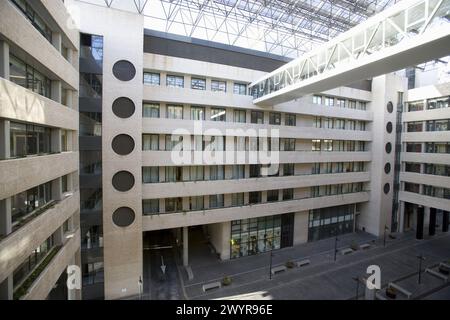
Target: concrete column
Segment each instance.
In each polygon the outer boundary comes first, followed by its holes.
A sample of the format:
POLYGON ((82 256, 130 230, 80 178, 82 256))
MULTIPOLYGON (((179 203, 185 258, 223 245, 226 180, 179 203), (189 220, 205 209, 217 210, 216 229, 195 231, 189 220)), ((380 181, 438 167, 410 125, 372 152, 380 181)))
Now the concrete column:
POLYGON ((404 230, 404 217, 405 203, 403 201, 399 201, 399 211, 398 209, 399 217, 399 223, 398 230, 399 232, 403 232, 404 230))
POLYGON ((57 200, 58 201, 62 199, 62 181, 61 177, 56 179, 51 182, 52 196, 53 200, 57 200))
POLYGON ((183 227, 183 266, 187 267, 189 265, 188 256, 188 227, 183 227))
POLYGON ((444 232, 448 232, 449 228, 449 211, 443 211, 443 218, 442 222, 443 220, 442 231, 444 232))
POLYGON ((74 65, 74 50, 70 48, 68 48, 66 49, 67 55, 67 61, 72 65, 74 65))
POLYGON ((61 129, 57 128, 51 130, 51 150, 53 153, 57 153, 62 152, 61 135, 61 129))
POLYGON ((69 108, 73 109, 74 107, 74 91, 70 90, 71 89, 66 89, 66 101, 62 101, 62 103, 66 105, 69 108))
POLYGON ((10 76, 9 55, 9 45, 8 43, 4 41, 0 41, 0 77, 9 80, 10 76))
POLYGON ((8 277, 0 283, 0 300, 13 300, 13 276, 11 275, 8 277))
POLYGON ((5 198, 7 199, 0 200, 0 236, 9 235, 12 231, 12 223, 11 202, 11 198, 5 198))
POLYGON ((0 160, 4 159, 8 159, 10 156, 10 120, 0 119, 0 160))
POLYGON ((61 81, 57 80, 53 81, 51 81, 51 99, 59 103, 62 103, 62 85, 61 81))
POLYGON ((434 208, 430 208, 429 211, 429 235, 431 236, 435 235, 436 221, 436 209, 434 208))
POLYGON ((52 45, 59 51, 57 52, 62 52, 62 37, 60 33, 52 33, 52 45))
POLYGON ((416 239, 423 239, 423 235, 424 219, 424 208, 423 206, 419 206, 418 208, 417 206, 417 215, 416 234, 416 239))

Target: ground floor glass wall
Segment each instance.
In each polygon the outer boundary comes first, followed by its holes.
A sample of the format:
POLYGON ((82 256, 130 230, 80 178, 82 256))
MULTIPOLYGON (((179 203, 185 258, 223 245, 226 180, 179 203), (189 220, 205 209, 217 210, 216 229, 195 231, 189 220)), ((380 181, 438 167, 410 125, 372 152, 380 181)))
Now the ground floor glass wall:
POLYGON ((247 219, 232 221, 231 232, 231 259, 252 255, 272 250, 270 249, 280 249, 281 245, 281 215, 273 216, 247 219))
POLYGON ((354 205, 345 205, 343 206, 332 207, 310 210, 309 217, 309 224, 308 241, 314 241, 352 232, 354 228, 354 205))

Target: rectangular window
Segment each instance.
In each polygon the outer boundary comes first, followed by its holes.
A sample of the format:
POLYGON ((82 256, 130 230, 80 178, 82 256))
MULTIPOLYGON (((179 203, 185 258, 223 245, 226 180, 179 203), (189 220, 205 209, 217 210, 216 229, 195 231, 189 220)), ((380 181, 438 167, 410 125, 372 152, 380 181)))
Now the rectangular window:
POLYGON ((223 122, 226 121, 226 110, 222 108, 211 108, 211 121, 219 121, 223 122))
POLYGON ((249 204, 256 204, 261 203, 262 199, 262 195, 261 192, 250 192, 249 195, 249 204))
POLYGON ((294 138, 283 138, 279 140, 283 146, 283 151, 295 151, 295 145, 296 139, 294 138))
POLYGON ((183 119, 183 106, 177 105, 167 105, 167 116, 165 116, 169 119, 183 119))
POLYGON ((165 200, 165 211, 166 213, 177 212, 181 212, 183 208, 182 205, 182 198, 168 198, 166 199, 165 200))
POLYGON ((289 164, 283 164, 283 176, 293 176, 294 174, 294 168, 295 168, 293 163, 289 164))
POLYGON ((203 210, 204 208, 204 197, 202 196, 199 196, 195 197, 191 197, 189 198, 190 204, 190 210, 193 211, 203 210))
POLYGON ((246 123, 246 111, 244 110, 234 110, 234 122, 239 123, 246 123))
POLYGON ((211 82, 211 91, 216 92, 226 92, 226 88, 227 86, 225 81, 213 80, 211 82))
POLYGON ((289 200, 293 200, 294 190, 295 189, 284 189, 283 192, 283 201, 289 200))
POLYGON ((233 168, 233 179, 244 179, 245 177, 245 165, 234 165, 233 168))
POLYGON ((408 103, 408 112, 420 111, 424 110, 424 102, 422 101, 418 101, 416 102, 412 102, 408 103))
POLYGON ((320 96, 314 95, 313 98, 313 103, 316 104, 321 105, 322 103, 322 97, 320 96))
POLYGON ((143 167, 142 170, 142 175, 143 183, 158 183, 159 181, 159 167, 143 167))
POLYGON ((167 75, 166 80, 166 86, 169 87, 174 87, 183 88, 184 86, 184 78, 183 76, 167 75))
POLYGON ((144 84, 149 85, 159 86, 160 84, 160 74, 158 73, 148 72, 144 72, 143 78, 144 82, 144 84))
POLYGON ((275 202, 279 200, 279 190, 268 190, 267 193, 267 202, 275 202))
POLYGON ((296 126, 296 115, 294 114, 285 114, 285 125, 288 126, 296 126))
POLYGON ((143 213, 144 215, 148 215, 159 214, 160 209, 159 208, 159 199, 150 199, 148 200, 143 200, 143 213))
POLYGON ((143 117, 146 118, 160 118, 160 105, 155 103, 143 103, 143 117))
POLYGON ((10 80, 18 85, 22 86, 36 93, 51 99, 51 80, 46 77, 31 66, 26 64, 15 56, 10 55, 10 80))
POLYGON ((407 132, 422 132, 423 130, 423 122, 421 121, 417 122, 408 122, 407 125, 407 132))
POLYGON ((276 113, 273 112, 269 113, 269 124, 274 125, 281 125, 281 115, 280 113, 276 113))
POLYGON ((321 140, 312 140, 312 151, 321 151, 321 140))
POLYGON ((200 121, 205 120, 205 109, 204 107, 192 106, 191 107, 191 120, 193 120, 200 121))
POLYGON ((325 96, 324 101, 325 106, 334 106, 334 98, 332 97, 326 97, 325 96))
POLYGON ((234 137, 234 150, 237 151, 246 151, 246 137, 241 136, 243 137, 236 136, 238 137, 234 137))
POLYGON ((251 111, 251 123, 256 124, 263 124, 264 122, 264 113, 261 111, 251 111))
POLYGON ((216 166, 210 166, 210 180, 224 180, 225 175, 224 174, 224 167, 223 165, 220 165, 216 166))
POLYGON ((62 193, 65 193, 69 191, 68 179, 68 175, 65 175, 61 177, 62 193))
POLYGON ((442 97, 442 98, 431 99, 427 100, 427 109, 433 109, 448 108, 450 105, 450 96, 446 97, 442 97))
POLYGON ((333 140, 323 140, 323 149, 321 150, 326 151, 333 151, 333 140))
POLYGON ((337 107, 346 108, 346 100, 344 99, 340 99, 338 98, 336 102, 336 105, 337 107))
POLYGON ((250 167, 250 173, 249 177, 252 178, 257 178, 261 176, 261 165, 259 164, 251 164, 250 167))
POLYGON ((21 123, 11 122, 10 125, 10 158, 23 157, 31 155, 38 155, 51 153, 51 129, 39 126, 22 124, 21 123))
POLYGON ((238 83, 234 83, 233 89, 233 93, 235 94, 242 95, 246 95, 247 93, 247 86, 246 84, 238 83))
POLYGON ((210 199, 209 207, 212 208, 223 208, 224 206, 224 195, 222 194, 218 194, 220 195, 210 195, 209 201, 210 199))
POLYGON ((204 167, 202 166, 191 166, 190 169, 190 181, 203 181, 204 179, 204 167))
POLYGON ((181 167, 166 167, 166 174, 165 181, 168 182, 182 182, 183 180, 183 168, 181 167))
POLYGON ((155 135, 145 134, 143 136, 143 151, 159 151, 159 135, 155 135))
POLYGON ((191 89, 198 90, 206 90, 206 79, 194 78, 192 78, 191 81, 191 89))
POLYGON ((232 206, 243 206, 244 204, 244 193, 234 193, 236 194, 232 194, 232 206))

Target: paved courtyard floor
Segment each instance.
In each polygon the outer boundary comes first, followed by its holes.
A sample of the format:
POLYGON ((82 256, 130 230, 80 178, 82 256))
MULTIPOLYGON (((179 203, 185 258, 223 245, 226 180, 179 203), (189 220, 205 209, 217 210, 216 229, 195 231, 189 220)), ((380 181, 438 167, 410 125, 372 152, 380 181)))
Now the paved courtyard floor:
MULTIPOLYGON (((334 262, 334 238, 318 241, 280 250, 273 252, 272 261, 273 266, 283 265, 288 261, 310 260, 310 265, 288 269, 269 278, 270 253, 263 254, 226 261, 220 261, 201 236, 194 236, 190 241, 189 262, 195 278, 189 281, 185 270, 177 263, 183 298, 188 299, 332 299, 344 300, 356 298, 356 278, 365 276, 368 265, 378 265, 381 269, 382 287, 386 287, 389 282, 394 282, 412 292, 412 299, 450 299, 450 284, 427 273, 421 273, 422 282, 418 284, 419 255, 423 255, 422 270, 428 267, 435 266, 440 262, 450 260, 450 234, 439 233, 423 240, 416 240, 414 232, 397 235, 395 239, 387 238, 385 247, 384 241, 366 233, 359 232, 339 237, 337 258, 334 262), (226 276, 232 277, 232 285, 203 292, 202 285, 221 280, 226 276), (347 255, 342 255, 341 250, 347 248, 354 242, 361 244, 371 244, 369 249, 359 250, 347 255)), ((362 283, 359 287, 359 299, 363 299, 362 283)))

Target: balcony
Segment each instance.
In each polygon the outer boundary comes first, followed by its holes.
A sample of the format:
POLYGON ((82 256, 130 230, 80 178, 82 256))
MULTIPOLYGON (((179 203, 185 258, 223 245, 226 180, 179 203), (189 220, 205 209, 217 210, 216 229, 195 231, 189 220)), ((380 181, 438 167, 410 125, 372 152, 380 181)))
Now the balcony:
POLYGON ((13 232, 0 240, 0 282, 4 280, 9 275, 28 257, 31 252, 47 239, 49 235, 53 234, 66 220, 79 210, 79 204, 80 200, 79 192, 77 191, 60 202, 56 203, 37 215, 32 219, 28 220, 13 232))
POLYGON ((437 164, 448 165, 450 162, 450 154, 436 153, 419 153, 407 152, 403 152, 401 155, 401 161, 404 162, 426 163, 432 163, 437 164))
POLYGON ((399 200, 402 201, 424 206, 427 207, 432 207, 434 208, 448 211, 450 207, 450 200, 446 199, 429 196, 411 192, 403 191, 399 191, 399 200))
POLYGON ((78 152, 64 152, 60 153, 47 155, 5 160, 0 161, 0 176, 2 177, 0 185, 0 199, 6 198, 46 182, 76 171, 78 170, 78 152))
POLYGON ((413 183, 417 183, 419 182, 421 184, 434 186, 438 187, 447 188, 450 186, 450 177, 435 175, 424 174, 409 172, 401 172, 400 175, 400 181, 413 183))
POLYGON ((192 226, 225 222, 229 221, 288 213, 341 205, 365 202, 369 201, 369 192, 363 191, 361 192, 335 195, 275 202, 214 209, 155 215, 144 215, 142 219, 143 227, 143 231, 150 231, 164 229, 168 229, 186 226, 192 226))
POLYGON ((14 299, 27 300, 44 300, 52 289, 54 285, 58 280, 60 276, 65 270, 67 266, 71 264, 76 253, 80 247, 80 229, 66 235, 62 246, 55 246, 52 250, 36 268, 23 283, 20 287, 15 290, 14 295, 14 299))

